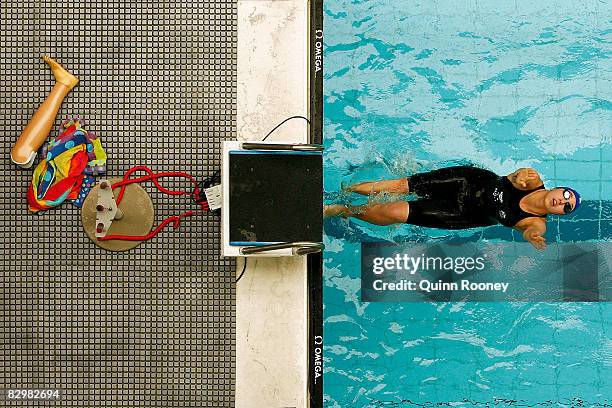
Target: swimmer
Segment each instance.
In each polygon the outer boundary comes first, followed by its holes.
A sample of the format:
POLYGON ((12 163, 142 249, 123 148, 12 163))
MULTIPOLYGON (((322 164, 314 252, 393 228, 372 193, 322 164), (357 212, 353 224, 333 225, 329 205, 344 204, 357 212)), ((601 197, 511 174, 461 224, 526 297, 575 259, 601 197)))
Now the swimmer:
POLYGON ((469 166, 456 166, 413 175, 409 177, 389 180, 363 182, 347 187, 347 191, 363 195, 384 193, 397 194, 414 194, 420 198, 413 201, 400 200, 391 202, 368 204, 360 206, 333 204, 324 207, 324 217, 338 216, 353 217, 374 224, 383 226, 401 223, 433 228, 452 229, 463 229, 500 224, 521 231, 524 239, 532 244, 536 249, 543 250, 546 246, 545 238, 547 214, 563 215, 573 212, 580 204, 580 196, 574 189, 567 187, 559 187, 547 190, 536 170, 529 168, 522 168, 506 176, 499 176, 487 170, 469 166))

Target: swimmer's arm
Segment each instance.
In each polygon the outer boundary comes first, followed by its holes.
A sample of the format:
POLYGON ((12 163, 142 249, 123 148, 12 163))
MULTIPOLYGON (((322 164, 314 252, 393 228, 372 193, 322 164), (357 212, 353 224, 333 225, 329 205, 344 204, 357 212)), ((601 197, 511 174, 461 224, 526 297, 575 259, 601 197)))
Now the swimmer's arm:
POLYGON ((507 178, 510 180, 514 187, 520 190, 532 190, 544 184, 537 171, 531 168, 521 168, 508 175, 507 178))
POLYGON ((534 246, 537 250, 544 250, 546 247, 546 241, 544 237, 546 230, 546 222, 540 218, 534 217, 530 217, 522 220, 514 226, 515 228, 522 232, 523 238, 534 246))

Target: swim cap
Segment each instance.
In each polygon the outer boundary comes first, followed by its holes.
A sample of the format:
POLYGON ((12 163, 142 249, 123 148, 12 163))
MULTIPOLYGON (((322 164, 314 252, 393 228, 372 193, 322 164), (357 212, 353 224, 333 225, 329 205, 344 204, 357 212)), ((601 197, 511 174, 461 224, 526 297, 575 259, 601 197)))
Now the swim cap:
POLYGON ((566 189, 572 192, 575 197, 576 202, 574 207, 572 211, 571 212, 575 211, 579 206, 581 203, 581 197, 579 193, 577 191, 570 187, 558 186, 560 187, 555 187, 557 188, 566 189))

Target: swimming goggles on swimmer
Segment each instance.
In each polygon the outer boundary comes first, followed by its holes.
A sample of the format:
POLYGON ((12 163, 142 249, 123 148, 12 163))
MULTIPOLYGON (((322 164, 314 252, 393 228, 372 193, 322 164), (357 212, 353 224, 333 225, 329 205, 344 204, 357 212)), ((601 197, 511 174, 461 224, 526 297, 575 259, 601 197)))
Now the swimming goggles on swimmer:
POLYGON ((558 187, 564 189, 563 192, 563 197, 565 200, 569 200, 572 194, 575 196, 576 203, 574 208, 573 209, 571 205, 568 201, 564 205, 563 210, 565 214, 568 214, 572 212, 577 208, 578 208, 581 202, 581 198, 578 192, 573 189, 569 187, 558 187))

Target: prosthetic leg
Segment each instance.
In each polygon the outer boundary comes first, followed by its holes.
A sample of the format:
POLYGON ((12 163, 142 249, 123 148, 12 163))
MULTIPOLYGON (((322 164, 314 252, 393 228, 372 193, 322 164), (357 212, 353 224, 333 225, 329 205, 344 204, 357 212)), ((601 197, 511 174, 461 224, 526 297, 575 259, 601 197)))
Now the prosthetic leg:
POLYGON ((70 91, 79 82, 78 78, 67 71, 57 62, 48 56, 43 56, 42 59, 49 65, 55 78, 56 82, 48 96, 43 102, 33 116, 21 134, 11 151, 11 160, 16 164, 24 168, 30 168, 33 164, 38 150, 42 145, 49 134, 63 100, 70 91))

